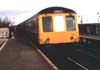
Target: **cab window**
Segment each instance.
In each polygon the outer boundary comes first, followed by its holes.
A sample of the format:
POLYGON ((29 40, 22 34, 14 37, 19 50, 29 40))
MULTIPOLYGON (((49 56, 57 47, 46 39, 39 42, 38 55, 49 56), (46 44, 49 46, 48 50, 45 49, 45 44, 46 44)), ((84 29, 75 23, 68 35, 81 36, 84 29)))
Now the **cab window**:
POLYGON ((44 16, 46 17, 42 17, 42 22, 43 28, 43 32, 52 32, 53 31, 52 26, 52 17, 50 16, 44 16))
POLYGON ((72 31, 76 29, 75 24, 75 20, 73 16, 66 16, 66 23, 67 31, 72 31))

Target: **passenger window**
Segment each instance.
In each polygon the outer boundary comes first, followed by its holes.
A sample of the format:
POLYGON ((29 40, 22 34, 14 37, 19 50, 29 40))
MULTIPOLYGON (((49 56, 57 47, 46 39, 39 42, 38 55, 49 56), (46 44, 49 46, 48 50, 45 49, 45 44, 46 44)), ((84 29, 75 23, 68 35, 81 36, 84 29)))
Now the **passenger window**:
POLYGON ((52 32, 53 31, 52 24, 52 17, 50 16, 44 16, 46 17, 42 17, 42 21, 43 29, 44 32, 52 32))
POLYGON ((75 20, 73 16, 66 16, 66 23, 67 31, 71 31, 76 30, 75 24, 75 20))

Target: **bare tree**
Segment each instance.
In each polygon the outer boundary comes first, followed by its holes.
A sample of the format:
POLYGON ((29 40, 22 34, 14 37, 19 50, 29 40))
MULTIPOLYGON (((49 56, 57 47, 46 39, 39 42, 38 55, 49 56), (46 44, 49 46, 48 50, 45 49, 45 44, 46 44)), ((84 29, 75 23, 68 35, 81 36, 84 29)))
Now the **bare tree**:
POLYGON ((0 22, 0 28, 3 27, 10 27, 8 26, 12 24, 12 23, 6 16, 3 20, 1 17, 0 22))

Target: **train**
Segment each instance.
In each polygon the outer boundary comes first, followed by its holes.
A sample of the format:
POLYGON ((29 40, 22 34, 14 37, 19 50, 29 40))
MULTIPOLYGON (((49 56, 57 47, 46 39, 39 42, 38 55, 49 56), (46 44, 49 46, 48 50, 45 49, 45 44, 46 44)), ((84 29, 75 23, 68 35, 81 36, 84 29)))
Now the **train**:
POLYGON ((85 23, 83 24, 79 24, 79 29, 80 33, 79 31, 80 35, 82 35, 95 36, 100 36, 100 24, 98 23, 85 23))
POLYGON ((34 42, 38 43, 39 45, 52 44, 50 45, 61 44, 71 44, 78 43, 79 41, 79 30, 77 20, 77 13, 73 10, 68 8, 55 6, 54 7, 50 7, 43 9, 28 19, 24 21, 17 26, 17 30, 20 31, 21 31, 26 34, 23 35, 27 35, 27 38, 34 40, 34 42))

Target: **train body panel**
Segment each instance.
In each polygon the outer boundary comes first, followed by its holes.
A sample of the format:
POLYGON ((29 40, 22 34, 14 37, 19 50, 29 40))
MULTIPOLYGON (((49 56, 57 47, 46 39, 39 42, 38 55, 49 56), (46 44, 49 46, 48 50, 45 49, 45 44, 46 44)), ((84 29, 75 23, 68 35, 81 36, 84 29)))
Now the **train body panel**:
POLYGON ((34 34, 29 36, 34 36, 30 38, 36 37, 38 38, 36 38, 39 44, 53 44, 68 43, 72 43, 79 42, 79 31, 77 21, 77 17, 76 12, 70 9, 65 8, 61 7, 49 7, 51 8, 47 8, 41 11, 34 16, 33 16, 27 20, 20 24, 20 28, 24 30, 24 31, 31 32, 29 33, 34 34), (36 35, 38 36, 35 36, 36 35))
POLYGON ((75 21, 76 19, 76 15, 74 14, 69 13, 71 14, 66 13, 68 14, 64 13, 60 13, 62 14, 49 14, 45 15, 45 14, 39 16, 39 22, 40 20, 39 24, 40 22, 39 26, 40 30, 39 28, 39 34, 40 32, 39 37, 39 43, 41 44, 50 43, 50 44, 65 43, 78 42, 79 40, 79 34, 77 21, 75 21), (70 19, 74 17, 75 20, 71 20, 75 22, 71 25, 67 25, 66 20, 67 17, 70 19), (43 20, 44 22, 44 23, 47 22, 47 21, 48 19, 48 23, 49 24, 44 24, 46 25, 45 27, 43 24, 43 20), (72 30, 71 27, 71 26, 73 26, 72 30), (51 16, 51 21, 50 19, 51 16), (44 27, 43 29, 43 25, 44 26, 44 27), (44 16, 45 18, 44 20, 44 16), (45 22, 45 19, 46 19, 46 20, 45 22), (50 25, 49 23, 50 21, 50 25), (46 18, 49 18, 47 19, 46 18))
POLYGON ((40 36, 39 35, 39 40, 40 44, 46 44, 46 43, 50 44, 54 44, 67 43, 65 44, 69 43, 72 43, 79 42, 79 38, 77 34, 72 32, 55 32, 53 33, 47 33, 39 34, 40 36), (76 38, 76 36, 77 36, 77 37, 76 38))

